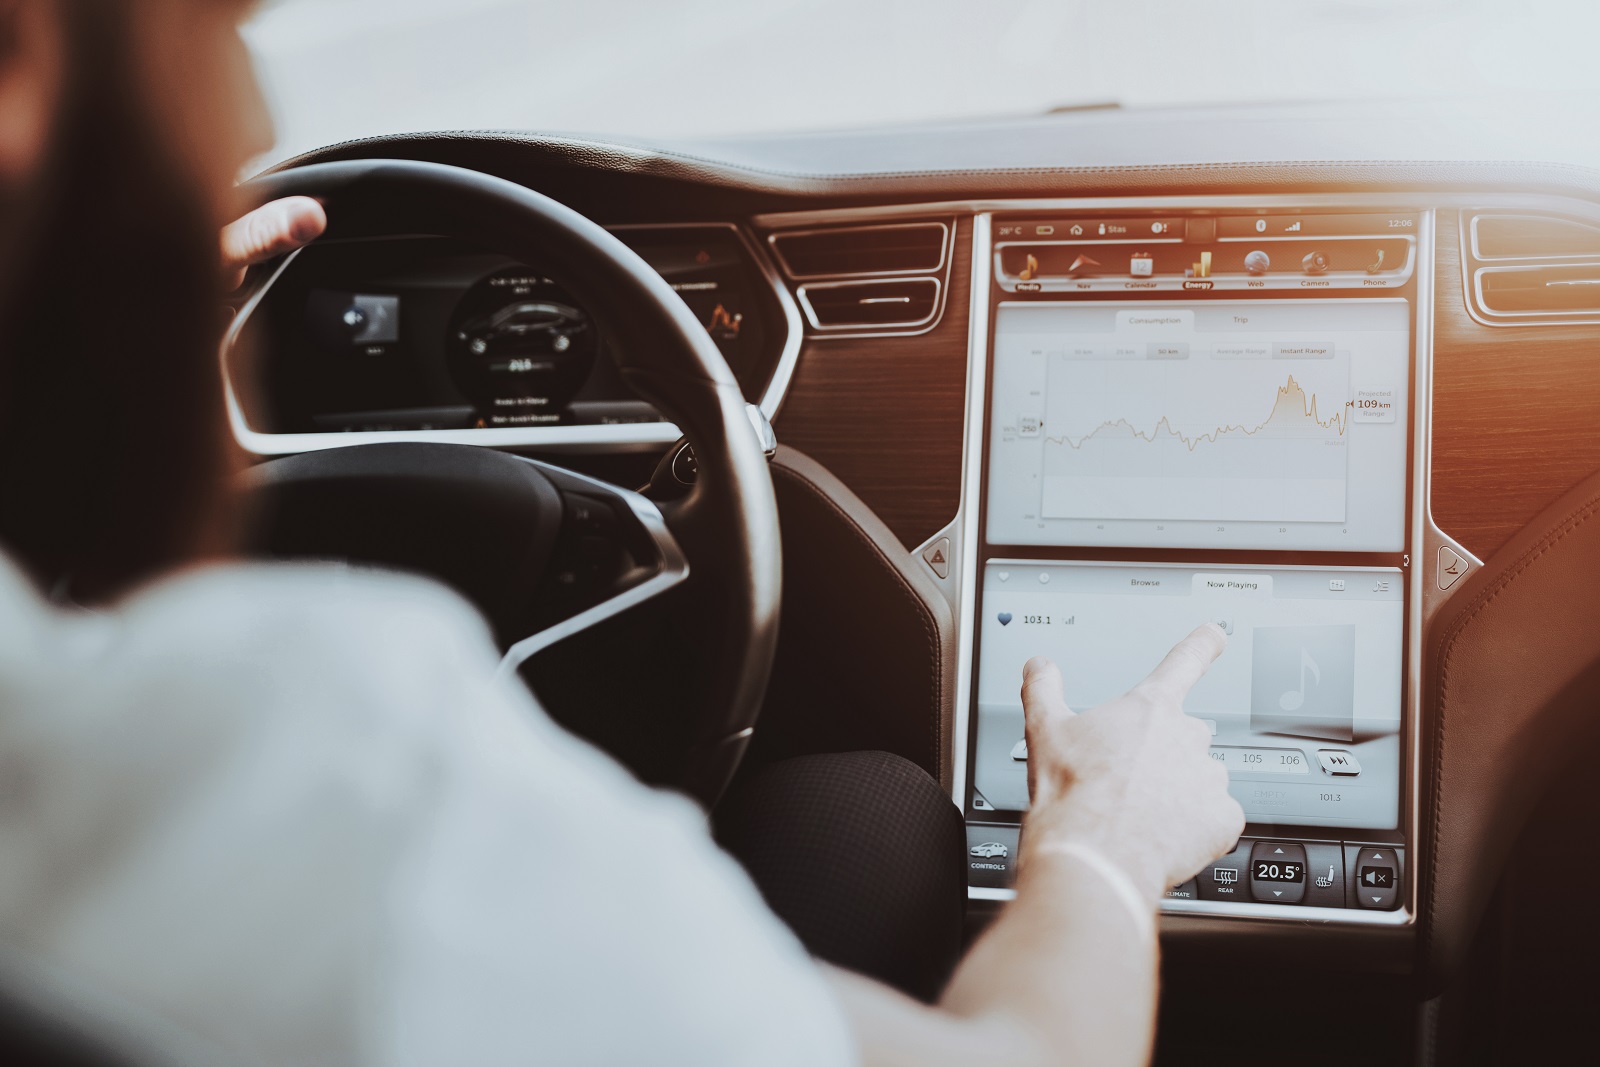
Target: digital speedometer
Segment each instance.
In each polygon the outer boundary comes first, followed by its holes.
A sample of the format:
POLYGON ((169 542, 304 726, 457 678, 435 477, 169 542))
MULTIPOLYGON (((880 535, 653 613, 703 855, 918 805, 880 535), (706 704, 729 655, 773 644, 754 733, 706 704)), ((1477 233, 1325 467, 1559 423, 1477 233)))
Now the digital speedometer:
MULTIPOLYGON (((666 439, 673 431, 656 408, 630 389, 608 352, 607 326, 568 287, 559 262, 524 263, 456 241, 422 236, 366 241, 319 242, 296 257, 262 296, 229 366, 239 384, 259 375, 263 390, 236 390, 244 418, 254 430, 276 434, 498 431, 500 439, 560 442, 568 428, 640 426, 639 438, 666 439)), ((784 307, 737 229, 720 226, 623 228, 618 234, 674 289, 725 357, 749 400, 761 399, 770 386, 790 336, 770 328, 784 307)))
POLYGON ((522 269, 495 273, 473 286, 462 298, 450 323, 447 359, 456 387, 477 407, 479 426, 500 427, 553 424, 563 421, 565 410, 591 373, 598 346, 598 333, 588 316, 553 282, 522 269))

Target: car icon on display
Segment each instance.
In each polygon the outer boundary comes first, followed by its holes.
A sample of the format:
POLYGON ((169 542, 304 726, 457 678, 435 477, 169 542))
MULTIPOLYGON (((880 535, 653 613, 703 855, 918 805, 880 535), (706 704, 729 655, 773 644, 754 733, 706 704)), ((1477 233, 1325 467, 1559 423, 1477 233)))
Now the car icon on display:
POLYGON ((1005 844, 998 842, 989 842, 974 846, 969 850, 971 856, 984 859, 1003 858, 1008 856, 1009 849, 1005 844))

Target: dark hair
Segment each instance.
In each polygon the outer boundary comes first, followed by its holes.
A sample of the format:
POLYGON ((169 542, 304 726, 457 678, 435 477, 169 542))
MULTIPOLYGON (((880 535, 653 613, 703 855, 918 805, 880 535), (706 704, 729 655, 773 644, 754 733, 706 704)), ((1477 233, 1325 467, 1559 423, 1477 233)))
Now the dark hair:
POLYGON ((73 596, 93 601, 221 546, 218 488, 227 466, 217 348, 222 319, 217 246, 200 190, 164 137, 142 87, 128 21, 131 0, 68 0, 66 86, 47 167, 30 189, 6 190, 0 205, 0 544, 44 583, 70 582, 73 596))

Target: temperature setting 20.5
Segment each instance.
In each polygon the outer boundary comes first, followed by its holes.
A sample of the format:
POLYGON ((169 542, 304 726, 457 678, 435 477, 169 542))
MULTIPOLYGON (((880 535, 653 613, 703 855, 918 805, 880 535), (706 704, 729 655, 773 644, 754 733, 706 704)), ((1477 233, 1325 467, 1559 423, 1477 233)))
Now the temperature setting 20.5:
POLYGON ((1258 841, 1252 849, 1249 864, 1249 881, 1252 897, 1258 901, 1288 904, 1300 904, 1306 895, 1307 881, 1307 859, 1305 846, 1290 842, 1258 841))

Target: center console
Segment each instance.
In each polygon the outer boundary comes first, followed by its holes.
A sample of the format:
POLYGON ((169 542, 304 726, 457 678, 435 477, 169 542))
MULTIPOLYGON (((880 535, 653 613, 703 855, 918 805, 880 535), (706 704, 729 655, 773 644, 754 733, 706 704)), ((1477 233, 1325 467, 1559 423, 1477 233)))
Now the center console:
POLYGON ((1217 201, 1179 205, 1045 205, 979 216, 975 225, 971 368, 963 513, 944 552, 959 553, 961 628, 955 791, 968 823, 969 896, 1004 900, 1011 892, 1028 789, 1020 679, 1027 658, 1047 654, 1063 668, 1068 705, 1084 710, 1126 691, 1195 626, 1212 620, 1229 635, 1229 649, 1187 698, 1186 713, 1203 721, 1249 823, 1239 847, 1166 895, 1165 910, 1403 926, 1414 912, 1408 861, 1414 823, 1420 568, 1414 567, 1426 510, 1414 472, 1425 443, 1431 212, 1399 207, 1217 201))

